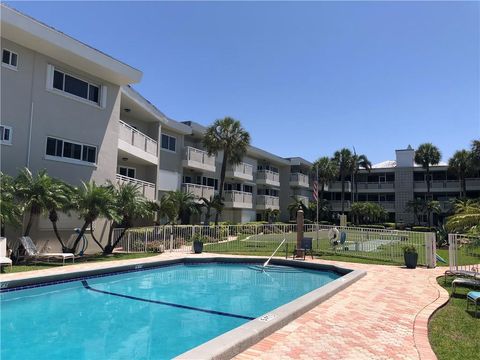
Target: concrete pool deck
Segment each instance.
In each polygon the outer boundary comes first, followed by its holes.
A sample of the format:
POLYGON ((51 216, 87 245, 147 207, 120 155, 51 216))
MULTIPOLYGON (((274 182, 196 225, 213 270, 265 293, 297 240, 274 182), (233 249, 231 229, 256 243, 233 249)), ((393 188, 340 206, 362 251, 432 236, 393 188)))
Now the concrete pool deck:
MULTIPOLYGON (((347 268, 367 271, 367 275, 329 299, 323 302, 235 357, 240 360, 257 359, 436 359, 428 341, 428 320, 432 313, 448 300, 448 293, 436 284, 436 277, 444 273, 444 268, 431 269, 419 268, 412 270, 394 266, 374 265, 329 261, 316 259, 307 261, 347 268)), ((152 257, 96 263, 86 263, 35 271, 0 275, 1 282, 6 282, 28 278, 72 273, 80 271, 104 269, 126 265, 142 264, 186 257, 211 257, 215 254, 201 254, 170 253, 152 257)), ((227 255, 217 255, 221 257, 231 257, 227 255)))

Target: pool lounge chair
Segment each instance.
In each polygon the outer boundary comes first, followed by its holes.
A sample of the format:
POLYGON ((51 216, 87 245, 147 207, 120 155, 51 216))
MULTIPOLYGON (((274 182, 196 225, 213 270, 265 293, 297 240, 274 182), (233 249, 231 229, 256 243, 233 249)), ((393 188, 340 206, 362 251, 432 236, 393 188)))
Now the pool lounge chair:
POLYGON ((303 260, 305 260, 305 256, 309 251, 312 258, 313 259, 314 258, 313 255, 313 238, 309 237, 304 237, 302 240, 302 246, 300 249, 294 248, 293 256, 294 260, 296 258, 297 250, 303 251, 303 260))
POLYGON ((7 247, 6 238, 2 237, 1 239, 0 237, 0 267, 3 265, 10 265, 11 268, 13 266, 12 261, 7 255, 7 247))
POLYGON ((465 287, 477 289, 480 289, 480 279, 470 278, 457 278, 452 281, 452 296, 455 295, 456 289, 458 287, 465 287))
POLYGON ((444 281, 446 284, 447 276, 453 276, 469 278, 470 277, 475 279, 480 280, 480 274, 477 269, 478 268, 472 267, 471 270, 461 270, 459 269, 455 270, 451 269, 444 272, 444 281))
POLYGON ((474 305, 474 309, 475 318, 477 317, 478 307, 478 306, 480 303, 480 291, 472 291, 467 294, 467 313, 469 308, 469 304, 471 301, 474 305))
POLYGON ((75 259, 74 254, 70 253, 40 253, 37 249, 31 238, 26 236, 20 238, 20 241, 25 250, 27 257, 33 258, 36 260, 40 258, 47 259, 48 262, 50 258, 61 258, 64 266, 65 260, 71 258, 73 264, 75 259))

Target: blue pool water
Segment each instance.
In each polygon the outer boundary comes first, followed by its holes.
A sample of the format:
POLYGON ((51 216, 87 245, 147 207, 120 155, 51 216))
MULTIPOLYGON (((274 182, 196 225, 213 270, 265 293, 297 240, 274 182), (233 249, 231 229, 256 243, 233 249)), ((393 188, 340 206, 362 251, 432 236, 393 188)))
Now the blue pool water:
POLYGON ((10 292, 1 293, 1 359, 169 359, 268 312, 340 277, 334 272, 289 268, 264 273, 247 264, 208 263, 191 265, 181 264, 141 271, 94 278, 10 292))

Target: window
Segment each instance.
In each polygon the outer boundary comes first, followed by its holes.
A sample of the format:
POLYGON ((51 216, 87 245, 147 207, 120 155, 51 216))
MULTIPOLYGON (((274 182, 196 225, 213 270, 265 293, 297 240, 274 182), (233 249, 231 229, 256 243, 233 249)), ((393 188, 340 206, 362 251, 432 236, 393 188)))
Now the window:
POLYGON ((243 185, 244 189, 244 192, 253 193, 253 187, 249 185, 243 185))
POLYGON ((2 51, 2 64, 8 65, 8 66, 16 69, 17 67, 18 55, 10 50, 4 49, 2 51))
POLYGON ((53 88, 76 96, 90 101, 97 104, 99 103, 99 95, 100 93, 98 85, 95 85, 59 70, 54 69, 53 75, 52 86, 53 88))
POLYGON ((130 178, 135 178, 135 175, 136 169, 134 168, 124 166, 120 166, 119 169, 119 174, 125 176, 126 176, 130 178))
POLYGON ((174 137, 163 134, 162 133, 161 142, 161 148, 167 150, 174 152, 176 151, 176 138, 174 137))
POLYGON ((9 144, 10 146, 12 139, 12 127, 8 126, 0 125, 0 143, 3 144, 9 144))
POLYGON ((68 141, 61 139, 51 137, 47 137, 46 151, 46 155, 56 157, 68 159, 72 159, 76 161, 84 162, 89 163, 96 163, 96 147, 68 141))

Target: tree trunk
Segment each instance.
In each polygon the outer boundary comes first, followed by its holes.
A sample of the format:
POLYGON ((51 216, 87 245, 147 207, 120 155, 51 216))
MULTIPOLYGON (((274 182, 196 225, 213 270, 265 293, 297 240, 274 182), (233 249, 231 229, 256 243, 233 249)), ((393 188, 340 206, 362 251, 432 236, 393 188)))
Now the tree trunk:
POLYGON ((109 239, 109 244, 107 244, 103 250, 103 255, 107 255, 112 253, 115 248, 122 239, 126 233, 126 232, 129 228, 130 227, 125 227, 120 235, 116 241, 115 241, 112 245, 110 240, 109 239))
POLYGON ((76 249, 88 226, 88 225, 92 223, 93 222, 87 221, 86 220, 80 231, 76 239, 72 248, 67 249, 67 252, 75 253, 76 249))
POLYGON ((57 214, 55 210, 50 210, 49 215, 49 220, 51 221, 54 232, 56 236, 62 247, 62 251, 65 252, 66 248, 66 247, 62 240, 58 230, 57 225, 58 218, 57 214))
MULTIPOLYGON (((219 199, 222 200, 223 198, 223 191, 225 179, 226 169, 227 164, 228 160, 227 151, 224 149, 221 171, 220 175, 219 194, 219 199)), ((218 223, 220 215, 220 211, 217 209, 215 217, 215 225, 218 225, 218 223)))
POLYGON ((342 173, 341 178, 341 208, 342 216, 344 213, 344 206, 345 188, 345 177, 342 173))
POLYGON ((35 214, 33 207, 30 210, 29 215, 29 219, 23 236, 29 236, 33 222, 33 218, 35 214))

